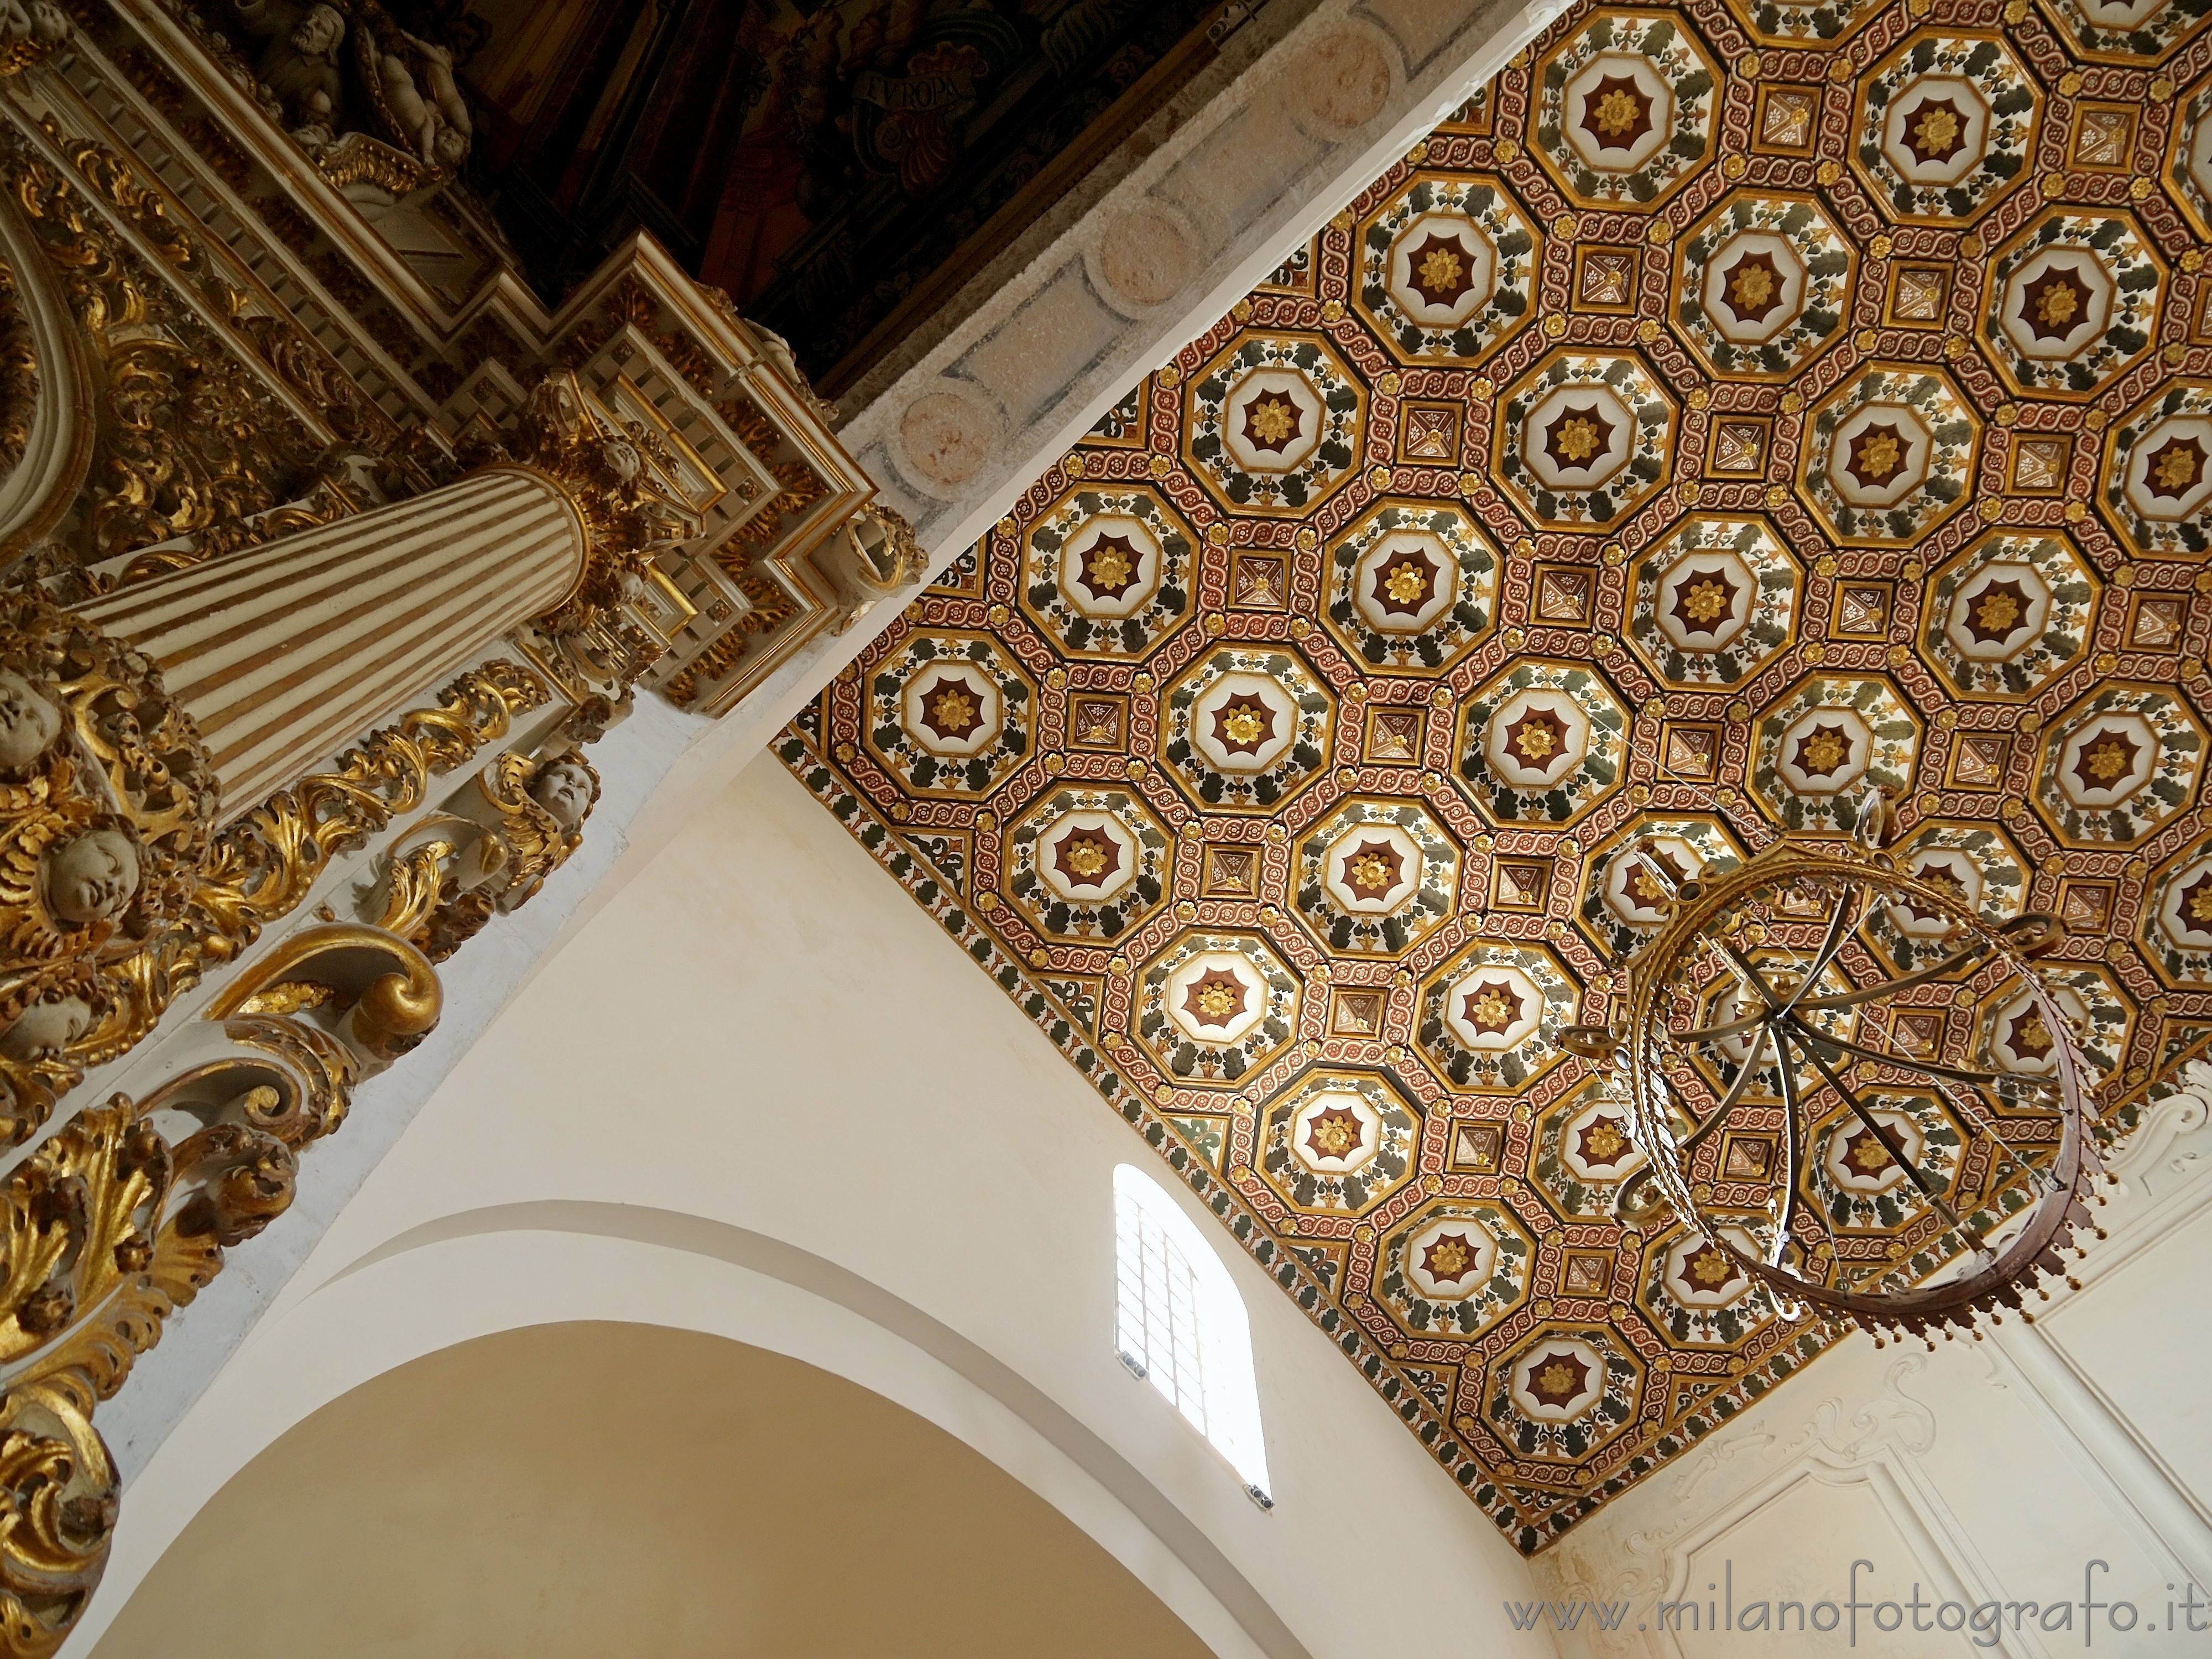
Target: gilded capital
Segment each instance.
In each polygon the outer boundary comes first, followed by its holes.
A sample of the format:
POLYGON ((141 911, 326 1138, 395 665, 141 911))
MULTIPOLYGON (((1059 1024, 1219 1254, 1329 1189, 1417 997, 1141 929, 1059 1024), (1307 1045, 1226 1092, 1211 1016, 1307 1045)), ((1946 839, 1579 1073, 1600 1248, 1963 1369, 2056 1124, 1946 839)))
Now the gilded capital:
POLYGON ((544 380, 531 392, 504 455, 556 481, 575 507, 588 540, 582 571, 574 589, 538 624, 551 635, 574 634, 616 610, 636 588, 654 555, 692 532, 691 515, 661 487, 647 434, 623 427, 586 391, 573 373, 560 373, 544 380))

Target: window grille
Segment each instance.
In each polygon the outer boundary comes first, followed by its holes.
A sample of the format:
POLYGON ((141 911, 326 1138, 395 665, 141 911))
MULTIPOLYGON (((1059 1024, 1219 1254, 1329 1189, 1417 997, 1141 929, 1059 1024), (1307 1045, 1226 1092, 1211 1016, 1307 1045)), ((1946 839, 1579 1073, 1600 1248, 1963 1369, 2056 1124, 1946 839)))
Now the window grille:
POLYGON ((1130 1165, 1115 1168, 1117 1284, 1116 1347, 1125 1365, 1155 1388, 1235 1468, 1249 1492, 1263 1508, 1271 1506, 1247 1312, 1224 1266, 1185 1212, 1154 1180, 1130 1165))

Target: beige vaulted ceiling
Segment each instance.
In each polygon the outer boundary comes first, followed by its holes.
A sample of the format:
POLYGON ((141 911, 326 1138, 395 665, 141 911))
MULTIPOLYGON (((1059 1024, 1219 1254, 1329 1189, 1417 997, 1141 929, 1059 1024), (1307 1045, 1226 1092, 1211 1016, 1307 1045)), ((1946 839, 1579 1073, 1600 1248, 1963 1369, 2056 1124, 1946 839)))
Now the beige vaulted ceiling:
POLYGON ((653 1326, 574 1323, 518 1329, 441 1351, 375 1378, 300 1423, 234 1477, 172 1544, 98 1644, 97 1659, 363 1659, 405 1654, 459 1658, 600 1659, 616 1652, 675 1659, 974 1659, 976 1655, 1053 1655, 1057 1659, 1201 1659, 1208 1650, 1111 1557, 1042 1498, 947 1433, 865 1389, 795 1360, 713 1336, 653 1326), (637 1411, 640 1380, 650 1378, 653 1409, 637 1411))

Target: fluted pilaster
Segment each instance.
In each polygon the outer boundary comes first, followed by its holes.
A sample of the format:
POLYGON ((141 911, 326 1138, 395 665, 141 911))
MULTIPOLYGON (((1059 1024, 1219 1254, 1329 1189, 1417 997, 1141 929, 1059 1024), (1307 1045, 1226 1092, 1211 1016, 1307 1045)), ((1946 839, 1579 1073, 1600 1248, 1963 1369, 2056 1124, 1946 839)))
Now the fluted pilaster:
POLYGON ((224 820, 252 808, 518 626, 556 608, 580 579, 589 544, 586 523, 561 485, 531 468, 499 465, 421 496, 141 583, 76 608, 78 614, 155 659, 173 702, 193 718, 215 766, 224 820))

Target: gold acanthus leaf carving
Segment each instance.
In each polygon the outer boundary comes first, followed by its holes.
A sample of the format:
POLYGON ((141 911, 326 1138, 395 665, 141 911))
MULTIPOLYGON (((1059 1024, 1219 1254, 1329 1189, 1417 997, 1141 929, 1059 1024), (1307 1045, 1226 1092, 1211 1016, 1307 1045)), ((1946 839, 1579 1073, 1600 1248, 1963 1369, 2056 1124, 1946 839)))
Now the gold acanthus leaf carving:
POLYGON ((243 817, 216 838, 179 926, 103 973, 103 989, 110 1012, 67 1056, 81 1070, 124 1053, 149 1031, 174 999, 198 982, 209 967, 234 959, 258 938, 263 927, 298 907, 332 858, 361 847, 369 836, 424 802, 430 777, 453 770, 507 732, 514 716, 550 701, 545 681, 528 669, 501 659, 462 675, 440 693, 434 706, 410 712, 347 752, 332 772, 312 775, 243 817))
MULTIPOLYGON (((251 1238, 290 1205, 296 1186, 296 1150, 337 1127, 358 1073, 353 1054, 327 1033, 304 1023, 249 1016, 228 1022, 225 1033, 244 1052, 189 1072, 138 1103, 122 1095, 80 1113, 12 1172, 1 1189, 0 1370, 8 1374, 0 1399, 0 1656, 50 1656, 68 1636, 103 1573, 120 1503, 116 1470, 90 1419, 97 1401, 113 1396, 173 1311, 190 1304, 223 1267, 226 1249, 251 1238), (204 1125, 171 1147, 155 1125, 156 1112, 198 1115, 204 1125)), ((392 940, 401 962, 421 957, 392 940)))
MULTIPOLYGON (((252 1238, 291 1203, 299 1153, 343 1123, 361 1067, 352 1049, 311 1023, 267 1015, 239 1015, 224 1021, 224 1033, 240 1052, 191 1071, 137 1103, 124 1094, 79 1112, 11 1173, 0 1195, 6 1231, 4 1299, 0 1299, 0 1367, 9 1386, 69 1374, 82 1378, 93 1399, 112 1398, 143 1353, 157 1343, 168 1313, 188 1304, 222 1268, 224 1250, 252 1238), (156 1127, 157 1112, 204 1119, 203 1125, 171 1146, 156 1127)), ((399 965, 422 959, 398 939, 387 941, 399 965)))
POLYGON ((284 408, 230 347, 236 341, 319 413, 331 437, 391 451, 400 442, 396 426, 291 319, 270 314, 228 279, 128 159, 95 143, 69 139, 49 122, 48 131, 80 173, 76 183, 9 134, 0 171, 59 273, 72 309, 92 343, 101 422, 94 506, 82 556, 93 561, 179 536, 195 536, 264 511, 296 494, 296 482, 326 445, 284 408), (86 201, 76 185, 115 211, 230 331, 227 338, 209 329, 86 201))
POLYGON ((101 447, 90 519, 92 556, 101 559, 151 544, 230 525, 274 507, 304 456, 284 457, 265 434, 265 400, 240 368, 222 356, 204 355, 167 338, 146 337, 123 343, 106 359, 106 385, 101 395, 101 447))
POLYGON ((0 1489, 11 1501, 4 1526, 0 1526, 0 1651, 12 1659, 46 1659, 66 1639, 103 1573, 119 1504, 120 1480, 107 1449, 90 1422, 90 1402, 81 1386, 66 1380, 9 1389, 0 1400, 0 1489))
POLYGON ((40 393, 40 368, 31 329, 13 269, 0 260, 0 473, 11 472, 23 459, 40 393))
POLYGON ((0 13, 0 76, 13 76, 45 61, 71 33, 71 19, 59 5, 50 3, 21 3, 20 0, 0 13))
POLYGON ((555 611, 538 619, 538 627, 555 636, 578 634, 614 614, 659 550, 696 532, 697 519, 686 505, 659 488, 656 469, 647 464, 652 444, 641 430, 624 430, 599 410, 572 372, 553 374, 533 387, 506 447, 489 446, 480 460, 518 460, 557 480, 585 522, 588 538, 584 571, 574 589, 555 611))
POLYGON ((213 769, 188 716, 168 702, 152 662, 27 589, 0 592, 0 1145, 20 1142, 44 1121, 54 1096, 82 1075, 76 1053, 112 1009, 103 971, 175 937, 206 859, 217 806, 213 769))

